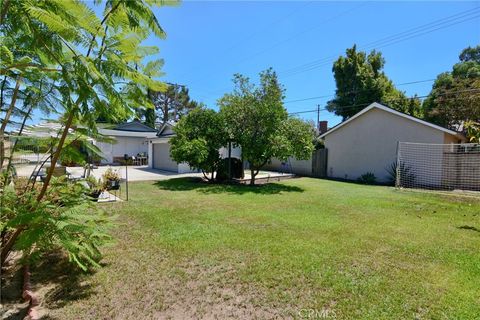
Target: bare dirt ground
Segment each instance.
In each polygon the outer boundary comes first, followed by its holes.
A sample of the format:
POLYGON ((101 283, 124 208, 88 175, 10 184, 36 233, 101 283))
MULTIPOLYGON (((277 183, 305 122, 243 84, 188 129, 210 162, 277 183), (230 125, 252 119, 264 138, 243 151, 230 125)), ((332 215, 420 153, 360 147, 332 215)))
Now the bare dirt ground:
MULTIPOLYGON (((292 310, 275 308, 263 293, 267 291, 243 282, 236 269, 243 264, 212 264, 207 261, 197 261, 187 258, 172 262, 167 252, 159 253, 155 246, 147 251, 135 247, 140 236, 133 220, 122 218, 120 226, 115 233, 117 241, 113 249, 109 248, 102 262, 105 267, 85 274, 68 263, 65 258, 54 255, 47 257, 32 270, 32 288, 41 301, 39 311, 43 319, 172 319, 291 319, 292 310), (139 263, 150 258, 150 264, 139 263), (121 259, 129 255, 129 260, 121 259), (102 286, 100 282, 108 284, 102 286)), ((18 320, 23 319, 27 310, 27 305, 21 298, 22 277, 20 268, 11 268, 2 278, 2 283, 6 283, 8 294, 2 297, 4 311, 1 319, 18 320)))

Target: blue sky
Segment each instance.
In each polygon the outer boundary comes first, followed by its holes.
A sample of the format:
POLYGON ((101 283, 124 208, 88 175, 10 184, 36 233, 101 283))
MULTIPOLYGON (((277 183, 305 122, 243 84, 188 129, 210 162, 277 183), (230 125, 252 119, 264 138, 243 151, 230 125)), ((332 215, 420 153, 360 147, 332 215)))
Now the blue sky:
MULTIPOLYGON (((335 85, 331 69, 333 60, 355 43, 360 47, 371 44, 368 48, 381 51, 386 61, 385 72, 397 84, 435 78, 439 73, 450 70, 463 48, 480 44, 480 2, 346 2, 296 1, 287 2, 259 1, 187 1, 176 7, 163 7, 155 10, 157 17, 168 35, 166 40, 150 39, 146 43, 157 45, 160 49, 159 56, 165 60, 164 70, 167 74, 162 80, 187 85, 193 98, 206 103, 208 107, 216 108, 216 100, 233 87, 231 81, 233 73, 241 73, 256 81, 260 71, 272 66, 279 74, 279 79, 286 89, 286 101, 334 94, 335 85), (392 41, 378 41, 405 31, 402 37, 390 38, 392 41), (448 20, 440 20, 462 12, 466 14, 454 16, 448 20), (421 29, 411 30, 430 23, 421 29)), ((331 97, 319 99, 285 103, 289 113, 315 109, 318 103, 322 108, 331 97)), ((409 94, 425 95, 430 92, 432 81, 397 87, 409 94)), ((341 119, 323 110, 320 117, 331 125, 338 123, 341 119)), ((306 119, 316 119, 316 113, 307 113, 300 115, 306 119)))

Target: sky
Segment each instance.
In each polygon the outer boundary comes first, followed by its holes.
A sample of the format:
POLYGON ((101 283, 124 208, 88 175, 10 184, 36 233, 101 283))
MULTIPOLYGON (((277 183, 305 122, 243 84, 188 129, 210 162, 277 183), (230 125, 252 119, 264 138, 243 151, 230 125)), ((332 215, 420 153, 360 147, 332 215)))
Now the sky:
MULTIPOLYGON (((429 93, 435 77, 442 72, 449 71, 456 62, 462 49, 480 44, 480 1, 470 2, 386 2, 260 1, 184 1, 179 6, 155 8, 156 15, 167 35, 167 39, 148 38, 146 44, 160 47, 159 57, 165 60, 164 70, 166 74, 161 80, 188 86, 192 99, 203 102, 209 107, 215 109, 217 99, 233 89, 232 80, 233 74, 240 73, 258 82, 258 73, 270 67, 278 73, 280 82, 286 89, 285 106, 290 113, 315 110, 318 104, 322 108, 335 92, 335 84, 332 72, 333 61, 355 43, 359 49, 381 51, 386 62, 384 71, 389 78, 409 96, 416 94, 423 96, 429 93), (319 95, 323 98, 304 100, 319 95), (404 84, 418 81, 425 81, 413 84, 404 84)), ((342 119, 322 109, 320 120, 328 120, 331 127, 342 119)), ((316 120, 316 111, 298 114, 306 120, 316 120)))

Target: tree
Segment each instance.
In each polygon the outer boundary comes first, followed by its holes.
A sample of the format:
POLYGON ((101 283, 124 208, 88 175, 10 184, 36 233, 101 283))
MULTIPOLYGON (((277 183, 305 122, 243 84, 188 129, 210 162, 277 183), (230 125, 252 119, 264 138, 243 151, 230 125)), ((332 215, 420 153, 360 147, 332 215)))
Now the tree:
POLYGON ((468 138, 470 142, 475 143, 479 143, 480 145, 480 122, 466 121, 465 123, 465 127, 467 135, 467 139, 468 138))
POLYGON ((170 140, 171 146, 171 153, 172 159, 178 162, 184 162, 188 163, 190 167, 201 170, 209 181, 215 181, 215 175, 222 160, 220 156, 219 149, 227 144, 228 140, 227 137, 225 124, 220 114, 210 109, 200 108, 196 108, 184 117, 182 117, 174 128, 175 136, 170 140), (210 172, 210 178, 206 175, 210 172))
POLYGON ((391 80, 387 77, 383 71, 385 61, 380 52, 372 51, 367 55, 365 52, 357 51, 356 44, 353 47, 346 50, 346 56, 340 56, 334 63, 332 71, 333 71, 336 84, 336 89, 335 98, 327 102, 327 110, 341 116, 345 120, 357 113, 371 103, 376 102, 384 103, 397 110, 416 116, 421 116, 420 101, 416 98, 410 99, 402 92, 396 89, 391 80))
POLYGON ((433 85, 429 95, 423 104, 426 119, 439 125, 455 130, 461 127, 461 124, 467 121, 480 122, 480 45, 473 48, 469 47, 463 50, 459 57, 460 62, 456 63, 453 67, 451 72, 444 72, 438 75, 433 85))
MULTIPOLYGON (((55 240, 74 256, 70 257, 81 266, 90 261, 89 252, 93 253, 95 249, 88 247, 91 243, 79 236, 77 245, 63 242, 44 230, 36 217, 27 214, 34 211, 50 220, 52 226, 63 214, 74 214, 82 211, 65 204, 63 195, 61 201, 53 201, 52 197, 58 196, 58 184, 52 177, 55 166, 70 143, 71 128, 80 123, 93 135, 97 134, 96 121, 99 115, 108 114, 110 119, 123 119, 134 114, 135 109, 142 106, 154 107, 146 96, 148 90, 161 91, 167 87, 156 79, 160 74, 161 61, 155 60, 144 63, 146 57, 158 52, 158 48, 140 45, 152 33, 161 38, 166 36, 149 6, 152 1, 124 1, 114 0, 94 4, 104 6, 95 11, 80 1, 3 1, 0 5, 1 37, 9 43, 0 47, 2 59, 0 65, 2 110, 6 113, 2 120, 0 142, 6 129, 16 115, 15 110, 19 110, 18 115, 23 125, 33 109, 28 105, 22 104, 28 96, 27 86, 34 92, 33 84, 43 81, 45 85, 32 98, 45 102, 50 110, 60 115, 59 119, 63 126, 51 150, 50 167, 44 181, 38 185, 32 179, 22 188, 22 192, 9 193, 19 195, 12 203, 16 203, 9 214, 15 217, 8 223, 2 222, 2 265, 15 244, 29 243, 28 248, 22 247, 27 255, 33 250, 46 249, 40 244, 55 240), (82 254, 78 254, 78 249, 83 246, 82 254), (95 12, 102 12, 98 17, 95 12)), ((8 176, 9 166, 2 178, 8 176)), ((84 193, 80 190, 76 190, 79 195, 84 193)), ((68 232, 62 229, 55 232, 68 232)), ((6 193, 2 193, 2 202, 6 193)))
POLYGON ((313 131, 309 125, 298 119, 289 119, 287 112, 283 104, 284 90, 279 83, 276 74, 271 68, 260 73, 260 82, 259 86, 252 85, 248 78, 238 74, 234 76, 235 88, 233 92, 225 95, 217 102, 227 125, 229 137, 235 144, 240 146, 242 150, 242 158, 249 162, 251 174, 251 184, 255 184, 255 178, 261 167, 273 158, 285 159, 290 156, 294 156, 300 159, 307 159, 311 156, 313 149, 313 131))
POLYGON ((159 91, 149 91, 148 95, 154 105, 155 111, 155 120, 159 119, 163 125, 169 121, 177 122, 179 119, 190 111, 198 107, 202 107, 203 105, 195 101, 190 98, 188 89, 186 87, 173 84, 169 84, 165 90, 159 91))

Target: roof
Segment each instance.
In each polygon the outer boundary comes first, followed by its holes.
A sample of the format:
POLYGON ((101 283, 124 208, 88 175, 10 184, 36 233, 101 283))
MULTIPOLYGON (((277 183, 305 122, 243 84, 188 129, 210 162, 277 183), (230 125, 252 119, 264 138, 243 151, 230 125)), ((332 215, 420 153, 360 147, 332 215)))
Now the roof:
POLYGON ((143 132, 156 132, 157 130, 146 125, 137 120, 132 120, 134 121, 127 122, 120 124, 117 125, 113 128, 111 129, 124 131, 143 132))
MULTIPOLYGON (((63 128, 62 124, 58 122, 48 121, 43 121, 37 124, 29 126, 25 126, 22 132, 22 136, 28 136, 41 138, 52 137, 57 137, 60 133, 63 128)), ((12 130, 11 135, 15 135, 19 134, 19 130, 12 130)), ((73 132, 73 128, 69 128, 69 133, 73 132)))
POLYGON ((333 132, 346 125, 355 119, 361 116, 374 108, 382 110, 413 121, 432 128, 443 132, 460 138, 464 138, 464 136, 460 133, 437 125, 415 117, 398 111, 386 106, 376 102, 374 102, 350 118, 343 122, 333 127, 321 135, 320 134, 320 138, 323 138, 329 134, 333 132))
POLYGON ((174 136, 175 134, 173 130, 174 126, 174 124, 167 122, 162 126, 158 132, 157 136, 160 137, 165 137, 174 136))
POLYGON ((156 131, 150 132, 127 131, 125 130, 105 129, 99 129, 98 132, 103 135, 108 136, 113 136, 130 137, 151 138, 156 137, 156 131))

